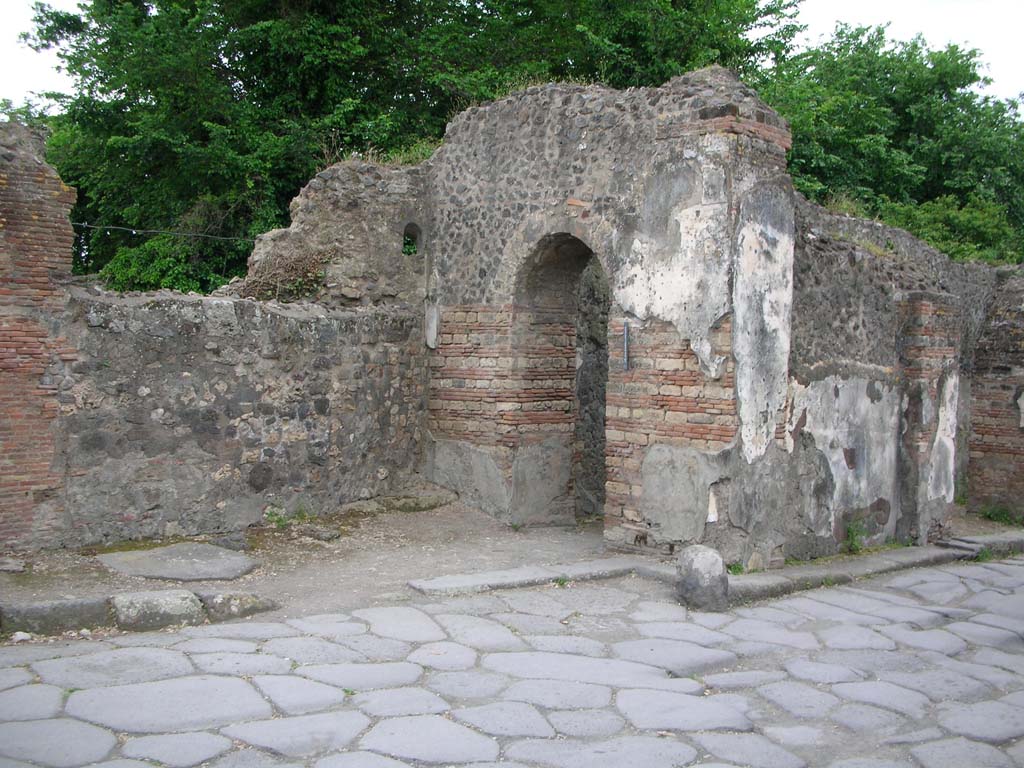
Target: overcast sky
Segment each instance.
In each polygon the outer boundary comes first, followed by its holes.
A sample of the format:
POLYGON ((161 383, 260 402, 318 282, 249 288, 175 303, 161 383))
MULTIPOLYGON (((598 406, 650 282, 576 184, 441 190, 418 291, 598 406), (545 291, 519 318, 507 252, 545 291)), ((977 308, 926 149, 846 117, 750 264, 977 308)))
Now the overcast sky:
MULTIPOLYGON (((890 38, 909 39, 921 32, 932 47, 941 47, 953 43, 979 49, 993 83, 987 93, 1004 98, 1014 98, 1024 92, 1024 59, 1020 52, 1020 32, 1024 18, 1024 2, 1019 0, 847 0, 802 0, 800 21, 808 26, 806 38, 811 43, 830 35, 837 21, 858 25, 890 24, 890 38)), ((18 34, 31 28, 31 0, 0 0, 0 88, 0 98, 7 98, 19 105, 30 94, 51 90, 64 91, 70 90, 70 81, 56 70, 58 62, 52 52, 36 53, 18 41, 18 34)), ((52 6, 70 10, 76 8, 77 0, 48 0, 52 6)))

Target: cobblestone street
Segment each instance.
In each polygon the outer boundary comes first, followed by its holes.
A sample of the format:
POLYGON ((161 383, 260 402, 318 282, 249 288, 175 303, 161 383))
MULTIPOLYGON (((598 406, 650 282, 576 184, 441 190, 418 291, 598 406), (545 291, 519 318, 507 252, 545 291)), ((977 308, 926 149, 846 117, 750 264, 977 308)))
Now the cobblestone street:
POLYGON ((58 644, 12 645, 0 650, 0 766, 166 766, 368 768, 433 765, 578 768, 655 768, 691 765, 855 768, 1024 766, 1024 557, 994 562, 945 565, 891 574, 841 587, 809 591, 720 614, 689 612, 674 603, 669 585, 636 576, 410 602, 275 622, 253 620, 58 644))

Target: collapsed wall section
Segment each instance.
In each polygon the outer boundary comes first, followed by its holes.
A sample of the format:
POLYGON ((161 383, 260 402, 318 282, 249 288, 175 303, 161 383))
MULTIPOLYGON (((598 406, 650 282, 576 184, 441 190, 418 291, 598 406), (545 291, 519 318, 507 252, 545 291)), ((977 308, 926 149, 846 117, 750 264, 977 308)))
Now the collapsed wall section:
MULTIPOLYGON (((217 532, 243 528, 274 508, 282 513, 331 511, 338 503, 379 494, 414 466, 419 455, 426 372, 420 313, 394 308, 331 309, 313 304, 285 306, 242 299, 187 296, 172 293, 116 295, 69 281, 73 233, 67 216, 75 197, 42 158, 42 142, 21 126, 0 123, 0 549, 100 544, 145 537, 217 532)), ((376 280, 385 295, 397 289, 394 283, 376 280)))

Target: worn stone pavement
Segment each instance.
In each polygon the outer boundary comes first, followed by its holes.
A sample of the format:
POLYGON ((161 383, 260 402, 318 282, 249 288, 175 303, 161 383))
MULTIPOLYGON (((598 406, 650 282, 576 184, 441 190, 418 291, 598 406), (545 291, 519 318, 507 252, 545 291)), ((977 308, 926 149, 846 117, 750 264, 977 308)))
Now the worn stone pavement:
POLYGON ((668 585, 639 577, 512 590, 438 600, 423 597, 403 603, 275 622, 254 620, 66 643, 0 646, 0 766, 165 766, 369 768, 434 765, 576 768, 655 768, 690 765, 847 768, 1024 766, 1024 557, 997 562, 954 564, 890 574, 843 587, 814 590, 720 614, 689 612, 674 603, 668 585))

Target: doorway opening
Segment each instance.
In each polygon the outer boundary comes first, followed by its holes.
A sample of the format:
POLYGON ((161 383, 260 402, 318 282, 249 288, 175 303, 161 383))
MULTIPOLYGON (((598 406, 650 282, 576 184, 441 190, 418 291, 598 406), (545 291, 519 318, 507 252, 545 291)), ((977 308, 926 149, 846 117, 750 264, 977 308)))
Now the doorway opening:
POLYGON ((565 232, 544 236, 523 267, 515 291, 512 343, 521 377, 523 418, 518 437, 520 446, 544 443, 550 464, 564 464, 566 472, 540 472, 531 482, 547 483, 551 488, 533 488, 529 496, 533 504, 542 499, 552 507, 540 516, 546 519, 592 519, 603 515, 606 477, 605 442, 605 409, 608 374, 608 324, 610 292, 604 269, 593 251, 579 239, 565 232))

